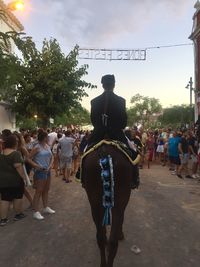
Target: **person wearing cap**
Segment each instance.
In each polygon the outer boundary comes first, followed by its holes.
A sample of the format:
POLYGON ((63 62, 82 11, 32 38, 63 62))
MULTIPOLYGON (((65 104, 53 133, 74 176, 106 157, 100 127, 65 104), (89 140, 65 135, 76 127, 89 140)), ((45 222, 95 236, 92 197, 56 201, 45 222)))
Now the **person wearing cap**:
POLYGON ((127 125, 126 103, 124 99, 113 92, 115 85, 115 79, 114 75, 106 75, 102 77, 101 82, 104 89, 104 93, 95 98, 91 102, 91 121, 94 128, 91 136, 89 140, 89 145, 95 144, 102 140, 102 139, 107 138, 120 141, 127 144, 127 141, 125 136, 123 130, 127 125))

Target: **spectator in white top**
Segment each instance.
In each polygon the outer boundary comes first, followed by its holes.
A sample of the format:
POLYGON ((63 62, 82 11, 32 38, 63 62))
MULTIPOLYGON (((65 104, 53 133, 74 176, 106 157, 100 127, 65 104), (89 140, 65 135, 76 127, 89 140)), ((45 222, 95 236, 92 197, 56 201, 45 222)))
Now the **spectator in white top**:
POLYGON ((50 147, 52 149, 57 139, 57 136, 56 127, 53 127, 52 130, 52 132, 48 134, 48 144, 50 147))
POLYGON ((68 130, 65 132, 65 136, 63 137, 59 140, 60 154, 60 167, 63 171, 63 180, 67 183, 71 182, 70 177, 72 165, 73 149, 76 140, 74 139, 76 138, 71 137, 71 132, 72 131, 68 130))

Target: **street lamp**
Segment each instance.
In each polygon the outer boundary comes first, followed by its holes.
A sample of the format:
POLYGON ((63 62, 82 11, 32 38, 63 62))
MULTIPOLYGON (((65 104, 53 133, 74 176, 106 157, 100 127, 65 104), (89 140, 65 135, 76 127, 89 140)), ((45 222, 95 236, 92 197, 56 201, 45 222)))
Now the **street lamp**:
POLYGON ((24 9, 24 1, 22 0, 16 0, 11 2, 6 5, 4 4, 2 9, 0 9, 0 16, 4 16, 5 18, 6 14, 4 14, 8 12, 19 11, 23 11, 24 9))
POLYGON ((23 11, 24 9, 24 1, 22 0, 18 0, 10 2, 7 6, 9 10, 14 11, 23 11))
POLYGON ((185 88, 190 90, 190 106, 192 106, 192 91, 196 91, 195 90, 193 87, 193 81, 191 76, 190 79, 190 80, 185 88))
POLYGON ((35 125, 37 129, 38 124, 37 126, 38 122, 38 115, 37 114, 33 114, 35 115, 33 116, 35 120, 35 125))

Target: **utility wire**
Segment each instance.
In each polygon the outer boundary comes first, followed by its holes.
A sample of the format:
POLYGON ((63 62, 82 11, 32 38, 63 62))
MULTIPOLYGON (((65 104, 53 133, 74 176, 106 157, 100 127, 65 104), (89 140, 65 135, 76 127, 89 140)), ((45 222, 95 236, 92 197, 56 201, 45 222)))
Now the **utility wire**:
MULTIPOLYGON (((184 44, 180 44, 164 45, 156 46, 141 48, 136 48, 138 49, 134 48, 135 49, 129 48, 124 49, 120 48, 116 48, 110 49, 112 48, 105 49, 107 48, 100 49, 102 48, 87 48, 83 46, 82 48, 80 44, 79 46, 81 51, 82 49, 87 50, 104 50, 108 51, 115 50, 121 50, 125 51, 134 50, 151 50, 156 49, 171 48, 187 46, 193 46, 193 43, 186 43, 184 44)), ((64 46, 64 45, 69 48, 71 49, 71 48, 75 46, 75 44, 69 44, 71 45, 64 44, 63 40, 62 42, 57 41, 63 46, 64 46)), ((42 44, 42 40, 41 42, 37 41, 33 41, 36 43, 38 43, 42 44)))
POLYGON ((193 46, 193 43, 189 43, 185 44, 181 44, 167 45, 160 46, 146 47, 145 50, 155 49, 168 48, 178 47, 185 46, 193 46))
POLYGON ((171 48, 178 47, 189 46, 193 46, 193 43, 187 43, 183 44, 176 44, 168 45, 154 46, 150 47, 136 48, 122 48, 124 49, 120 48, 96 48, 92 47, 92 48, 87 47, 83 47, 79 46, 80 48, 80 50, 94 50, 111 51, 123 51, 140 50, 149 50, 154 49, 171 48))

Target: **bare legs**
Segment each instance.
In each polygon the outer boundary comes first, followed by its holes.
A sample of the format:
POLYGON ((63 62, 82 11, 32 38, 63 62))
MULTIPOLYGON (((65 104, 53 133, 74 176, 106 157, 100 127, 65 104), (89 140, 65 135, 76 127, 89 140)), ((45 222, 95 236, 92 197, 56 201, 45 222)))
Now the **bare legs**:
MULTIPOLYGON (((8 212, 10 205, 11 202, 7 201, 2 201, 4 200, 0 201, 1 218, 2 219, 3 219, 7 218, 8 214, 8 212)), ((17 213, 15 214, 19 214, 22 213, 22 199, 15 199, 13 202, 15 212, 17 213)))
POLYGON ((59 163, 59 159, 57 154, 55 154, 54 157, 54 161, 53 165, 54 163, 53 168, 55 171, 56 178, 58 175, 58 171, 59 163))
POLYGON ((50 187, 50 180, 51 182, 50 178, 50 176, 46 181, 46 183, 44 187, 44 189, 42 193, 43 208, 44 207, 45 209, 48 205, 48 194, 50 187))
POLYGON ((179 168, 179 172, 178 170, 180 176, 181 174, 182 176, 182 172, 185 171, 185 175, 188 176, 189 176, 188 163, 183 163, 185 164, 181 164, 179 168))
POLYGON ((31 195, 25 186, 24 191, 24 195, 27 199, 29 201, 31 208, 33 205, 33 200, 31 195))
POLYGON ((197 173, 198 167, 198 163, 194 162, 193 161, 192 168, 192 175, 196 175, 197 173))
POLYGON ((33 200, 33 207, 36 212, 39 211, 39 203, 41 197, 43 201, 43 204, 44 208, 48 206, 48 195, 50 184, 51 177, 50 179, 50 177, 46 180, 41 180, 35 179, 36 190, 35 193, 33 200))
POLYGON ((6 201, 0 201, 0 205, 1 215, 1 219, 3 219, 7 218, 8 214, 9 206, 10 206, 10 202, 6 201))
POLYGON ((21 199, 15 199, 13 202, 14 209, 16 213, 17 214, 18 214, 22 213, 23 209, 23 200, 21 199))
POLYGON ((71 168, 70 168, 66 166, 65 170, 64 170, 66 182, 70 182, 71 168))
POLYGON ((73 174, 76 174, 78 170, 79 166, 79 157, 78 157, 74 159, 73 162, 73 171, 72 169, 73 174))

